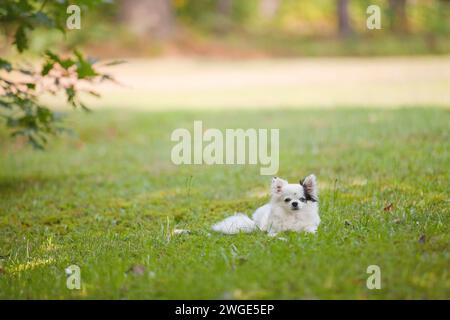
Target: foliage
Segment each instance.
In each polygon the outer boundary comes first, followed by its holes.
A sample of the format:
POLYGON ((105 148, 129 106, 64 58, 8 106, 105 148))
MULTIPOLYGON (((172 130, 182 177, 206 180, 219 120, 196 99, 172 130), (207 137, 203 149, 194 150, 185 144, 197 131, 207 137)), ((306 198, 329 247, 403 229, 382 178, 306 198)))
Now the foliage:
MULTIPOLYGON (((12 130, 12 136, 24 136, 35 148, 42 148, 46 144, 48 135, 57 133, 64 129, 59 124, 61 117, 47 106, 39 102, 39 97, 45 94, 55 95, 60 92, 64 92, 68 103, 73 107, 87 109, 80 99, 80 92, 85 91, 89 94, 99 96, 95 91, 80 89, 80 84, 84 82, 90 83, 105 80, 113 80, 110 76, 98 72, 94 66, 95 62, 84 57, 82 53, 76 50, 67 57, 63 57, 47 49, 42 55, 44 62, 38 70, 29 64, 15 65, 6 59, 0 58, 0 114, 5 120, 6 125, 12 130)), ((7 31, 7 36, 12 33, 13 43, 19 53, 22 53, 29 48, 30 32, 37 28, 57 29, 65 33, 66 10, 70 2, 64 1, 7 0, 0 9, 0 24, 4 25, 7 31)), ((84 0, 77 3, 83 8, 88 8, 103 2, 99 0, 90 1, 84 0)))
MULTIPOLYGON (((260 32, 276 31, 282 33, 289 33, 319 36, 334 34, 337 28, 336 17, 336 0, 323 0, 309 1, 287 0, 275 1, 278 5, 276 13, 271 20, 262 19, 260 13, 259 0, 238 1, 234 0, 228 19, 236 26, 241 28, 254 29, 260 32)), ((412 33, 426 33, 449 34, 450 28, 450 1, 440 0, 407 2, 407 15, 412 33)), ((179 18, 184 22, 191 26, 203 28, 213 28, 218 22, 217 1, 211 0, 200 1, 194 0, 173 0, 174 7, 179 18)), ((352 26, 358 34, 374 34, 366 26, 365 22, 367 17, 366 10, 369 5, 378 5, 382 13, 382 29, 377 33, 392 33, 395 29, 393 23, 396 17, 389 0, 361 0, 348 2, 348 9, 352 26)))
POLYGON ((173 3, 176 14, 182 22, 188 25, 206 29, 214 29, 219 25, 226 23, 232 26, 245 26, 253 17, 257 16, 258 0, 236 1, 230 1, 231 5, 230 12, 225 16, 218 8, 218 1, 216 0, 195 1, 191 0, 175 0, 173 3))

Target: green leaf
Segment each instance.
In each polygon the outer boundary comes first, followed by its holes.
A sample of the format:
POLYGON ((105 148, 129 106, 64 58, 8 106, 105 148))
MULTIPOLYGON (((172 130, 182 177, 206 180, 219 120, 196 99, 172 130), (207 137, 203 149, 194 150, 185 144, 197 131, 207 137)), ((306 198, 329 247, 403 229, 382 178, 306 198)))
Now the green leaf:
POLYGON ((46 50, 45 53, 45 55, 53 61, 56 62, 60 63, 60 58, 55 54, 49 50, 46 50))
POLYGON ((15 38, 14 44, 15 44, 19 52, 21 53, 26 49, 28 48, 28 39, 26 33, 26 29, 27 27, 23 24, 21 24, 16 31, 14 38, 15 38))
POLYGON ((3 17, 7 16, 8 12, 6 9, 2 8, 0 8, 0 18, 3 17))
POLYGON ((43 67, 42 72, 41 70, 41 75, 44 76, 46 76, 53 67, 54 66, 54 62, 47 62, 43 67))
POLYGON ((44 145, 45 141, 44 139, 44 143, 43 143, 37 139, 31 134, 27 134, 29 135, 26 135, 29 141, 34 148, 38 150, 44 150, 44 145))
POLYGON ((36 84, 34 83, 28 82, 30 83, 26 83, 27 88, 30 89, 34 90, 36 88, 36 84))
POLYGON ((38 106, 40 107, 37 108, 37 117, 41 122, 45 124, 51 122, 53 118, 52 112, 47 108, 38 106))
POLYGON ((52 62, 60 64, 66 70, 75 64, 75 61, 69 58, 67 59, 63 59, 61 58, 57 55, 49 50, 46 50, 45 54, 52 62))
POLYGON ((12 104, 11 103, 4 100, 1 100, 0 98, 0 106, 4 107, 5 108, 10 109, 12 108, 12 104))
POLYGON ((10 72, 12 69, 12 65, 8 61, 1 58, 0 59, 0 69, 7 70, 5 71, 10 72))
POLYGON ((76 103, 74 99, 75 99, 76 95, 76 92, 74 88, 73 87, 69 87, 65 89, 67 100, 67 102, 71 104, 74 107, 76 107, 76 103))
POLYGON ((92 110, 88 108, 85 104, 80 102, 80 105, 83 110, 87 112, 92 112, 92 110))
POLYGON ((55 27, 54 26, 54 22, 51 18, 41 11, 40 11, 35 14, 34 14, 33 18, 36 24, 49 28, 55 27))
POLYGON ((74 65, 75 65, 75 61, 74 61, 71 59, 65 59, 61 60, 61 63, 60 63, 63 68, 67 70, 69 68, 74 65))
POLYGON ((103 64, 106 66, 111 66, 118 65, 126 63, 126 61, 124 60, 114 60, 110 62, 103 64))
POLYGON ((78 77, 79 79, 83 79, 93 77, 98 75, 98 74, 93 68, 91 64, 86 60, 85 60, 83 56, 79 51, 75 50, 75 54, 78 59, 77 66, 77 71, 78 77))
POLYGON ((93 96, 99 98, 102 96, 98 93, 94 91, 90 90, 89 89, 88 93, 93 96))

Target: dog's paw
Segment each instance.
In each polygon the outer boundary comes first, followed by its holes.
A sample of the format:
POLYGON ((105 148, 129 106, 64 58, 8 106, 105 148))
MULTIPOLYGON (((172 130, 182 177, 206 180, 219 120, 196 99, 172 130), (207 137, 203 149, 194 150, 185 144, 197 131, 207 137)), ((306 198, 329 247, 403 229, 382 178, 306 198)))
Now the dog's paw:
POLYGON ((307 227, 303 230, 307 233, 315 234, 317 231, 317 227, 313 226, 309 227, 307 227))

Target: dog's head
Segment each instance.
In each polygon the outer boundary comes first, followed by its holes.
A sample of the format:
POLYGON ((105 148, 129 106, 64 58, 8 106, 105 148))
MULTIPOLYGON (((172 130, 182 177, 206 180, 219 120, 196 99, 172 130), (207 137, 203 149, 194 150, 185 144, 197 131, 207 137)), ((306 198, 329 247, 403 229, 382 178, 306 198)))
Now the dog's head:
POLYGON ((302 179, 299 184, 289 184, 286 180, 276 177, 272 178, 271 191, 272 202, 288 211, 294 211, 301 210, 306 205, 308 201, 314 202, 318 202, 318 195, 316 179, 315 175, 312 174, 302 179))

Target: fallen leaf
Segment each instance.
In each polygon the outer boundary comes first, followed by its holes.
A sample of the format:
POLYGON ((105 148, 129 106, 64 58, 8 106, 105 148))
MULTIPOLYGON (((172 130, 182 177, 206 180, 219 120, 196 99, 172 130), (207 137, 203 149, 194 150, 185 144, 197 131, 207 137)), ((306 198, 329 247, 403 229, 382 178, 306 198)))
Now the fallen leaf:
POLYGON ((426 241, 426 235, 422 234, 419 239, 419 243, 424 244, 426 241))
POLYGON ((146 268, 145 266, 141 265, 133 265, 128 271, 128 272, 132 272, 133 274, 141 276, 145 274, 146 268))

